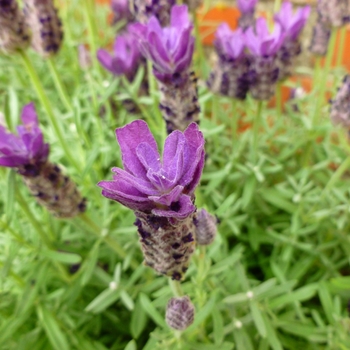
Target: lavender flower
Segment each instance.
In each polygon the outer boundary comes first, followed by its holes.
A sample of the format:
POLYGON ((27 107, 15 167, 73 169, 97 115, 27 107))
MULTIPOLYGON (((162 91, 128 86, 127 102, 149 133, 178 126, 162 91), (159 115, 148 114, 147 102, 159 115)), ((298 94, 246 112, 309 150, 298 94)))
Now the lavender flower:
POLYGON ((170 19, 170 13, 173 6, 176 5, 176 0, 131 0, 132 4, 133 4, 134 14, 136 21, 141 23, 145 25, 152 16, 156 17, 161 25, 165 26, 169 25, 170 19))
POLYGON ((215 239, 217 232, 217 227, 218 219, 213 215, 209 213, 204 209, 200 209, 196 214, 194 219, 194 223, 196 227, 196 241, 198 245, 210 245, 215 239))
POLYGON ((283 80, 291 75, 292 68, 296 57, 301 53, 301 44, 299 38, 298 38, 310 14, 311 9, 310 6, 300 7, 294 15, 292 5, 290 2, 283 2, 280 12, 275 15, 275 20, 281 25, 283 33, 285 34, 285 39, 277 55, 279 70, 279 80, 283 80))
POLYGON ((182 297, 178 297, 170 299, 167 305, 166 312, 166 321, 169 326, 174 329, 183 331, 187 328, 193 323, 194 319, 194 307, 189 297, 187 295, 182 297))
POLYGON ((73 182, 68 177, 63 175, 57 165, 52 164, 48 161, 49 145, 44 142, 42 133, 39 127, 34 105, 32 103, 24 106, 21 117, 23 125, 17 126, 18 136, 6 132, 5 128, 0 125, 0 166, 15 168, 23 177, 24 182, 40 204, 44 206, 58 217, 72 217, 84 211, 85 209, 85 199, 82 198, 73 182))
POLYGON ((114 23, 120 22, 122 20, 126 20, 127 23, 133 21, 134 17, 130 10, 129 4, 129 0, 112 0, 111 2, 111 6, 114 16, 114 20, 113 18, 114 23))
POLYGON ((255 7, 258 0, 237 0, 237 5, 241 13, 241 17, 239 19, 239 27, 241 27, 244 31, 250 27, 254 27, 255 23, 255 15, 254 17, 255 11, 255 7))
POLYGON ((183 4, 187 5, 190 11, 196 11, 196 9, 202 5, 203 1, 204 0, 183 0, 183 4))
POLYGON ((57 53, 61 46, 63 38, 63 33, 61 20, 59 19, 57 11, 52 0, 24 0, 24 11, 27 23, 32 31, 32 48, 36 51, 43 57, 49 57, 57 53))
POLYGON ((338 91, 335 97, 331 102, 330 117, 334 125, 340 125, 350 131, 350 75, 346 75, 343 81, 342 85, 338 91))
POLYGON ((159 21, 153 16, 145 26, 139 23, 132 25, 131 29, 140 41, 140 50, 153 64, 153 72, 158 81, 161 94, 160 108, 164 118, 166 120, 168 133, 178 129, 182 131, 193 121, 198 122, 200 109, 198 102, 198 97, 196 81, 194 74, 190 69, 194 47, 194 38, 191 34, 192 27, 186 6, 173 6, 171 13, 171 26, 164 28, 161 27, 159 21))
POLYGON ((232 31, 226 23, 219 26, 216 33, 215 46, 219 59, 208 81, 208 85, 213 92, 222 94, 222 95, 244 100, 249 89, 248 73, 249 71, 249 60, 244 51, 245 49, 245 38, 242 29, 232 31))
POLYGON ((266 21, 263 17, 257 20, 256 27, 256 34, 253 28, 249 28, 245 33, 247 47, 249 48, 252 54, 251 59, 251 63, 249 75, 250 83, 250 91, 253 97, 258 100, 268 100, 273 96, 275 88, 275 84, 278 78, 277 53, 283 43, 285 35, 282 32, 282 27, 276 22, 272 35, 269 32, 266 21))
POLYGON ((146 123, 142 120, 137 120, 115 131, 121 150, 124 170, 117 168, 112 169, 115 175, 113 181, 102 181, 98 184, 102 189, 102 195, 118 202, 134 211, 142 248, 146 264, 154 268, 157 272, 179 280, 187 268, 190 257, 194 250, 194 231, 193 216, 196 209, 194 205, 194 191, 199 182, 204 164, 204 137, 194 122, 183 132, 175 131, 166 138, 162 162, 160 158, 156 143, 146 123))
POLYGON ((332 27, 340 27, 344 25, 349 22, 350 15, 349 12, 349 7, 348 0, 318 0, 317 7, 318 12, 319 16, 319 21, 323 23, 325 26, 332 27))
POLYGON ((313 28, 313 32, 311 42, 309 48, 309 49, 313 54, 321 56, 325 56, 327 53, 329 42, 330 39, 331 31, 328 26, 325 26, 321 21, 317 21, 313 28))
POLYGON ((17 50, 27 48, 30 42, 30 35, 28 26, 26 25, 24 17, 18 6, 17 2, 14 0, 0 0, 0 50, 9 53, 13 52, 17 50))
POLYGON ((132 81, 134 78, 138 68, 142 61, 142 56, 138 47, 137 42, 133 36, 133 35, 128 32, 126 32, 116 38, 114 45, 114 51, 113 56, 104 49, 99 49, 97 53, 97 57, 103 67, 109 71, 113 74, 118 76, 125 75, 129 81, 132 81))

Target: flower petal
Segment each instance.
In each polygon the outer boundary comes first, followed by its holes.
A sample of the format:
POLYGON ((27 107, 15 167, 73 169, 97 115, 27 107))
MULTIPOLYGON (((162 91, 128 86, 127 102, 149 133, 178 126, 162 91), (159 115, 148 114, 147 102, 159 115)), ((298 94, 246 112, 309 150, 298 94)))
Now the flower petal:
POLYGON ((155 215, 162 217, 176 218, 180 220, 182 220, 186 218, 194 212, 196 208, 193 204, 191 199, 189 196, 185 195, 181 195, 178 201, 170 205, 170 210, 162 209, 153 209, 152 212, 155 215))

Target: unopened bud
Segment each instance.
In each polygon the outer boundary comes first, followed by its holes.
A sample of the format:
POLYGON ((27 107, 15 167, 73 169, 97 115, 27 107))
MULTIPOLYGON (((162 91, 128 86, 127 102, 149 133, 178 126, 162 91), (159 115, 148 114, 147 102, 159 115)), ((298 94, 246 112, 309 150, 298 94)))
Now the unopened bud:
POLYGON ((200 209, 197 213, 194 219, 194 223, 196 228, 196 240, 198 245, 207 245, 211 244, 214 240, 216 236, 217 232, 217 218, 211 214, 204 209, 200 209))
POLYGON ((170 299, 167 306, 166 313, 166 321, 169 326, 174 329, 182 331, 189 327, 193 323, 194 319, 194 306, 188 296, 179 297, 170 299))

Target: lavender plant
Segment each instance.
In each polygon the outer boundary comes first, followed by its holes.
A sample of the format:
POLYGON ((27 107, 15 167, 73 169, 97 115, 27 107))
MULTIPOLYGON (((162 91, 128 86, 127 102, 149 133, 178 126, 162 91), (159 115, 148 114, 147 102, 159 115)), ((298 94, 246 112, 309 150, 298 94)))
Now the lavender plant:
POLYGON ((192 25, 189 18, 186 6, 173 6, 171 13, 171 23, 169 27, 162 28, 158 20, 154 16, 150 19, 147 25, 137 24, 132 25, 131 29, 140 42, 140 49, 144 56, 152 62, 153 66, 153 72, 157 80, 161 94, 159 107, 166 122, 166 126, 168 134, 175 130, 179 130, 184 131, 191 122, 199 122, 199 114, 200 110, 198 101, 197 84, 197 80, 194 73, 191 69, 192 57, 194 49, 194 38, 191 34, 192 29, 192 25))
POLYGON ((0 166, 15 168, 22 177, 29 190, 39 203, 45 207, 56 216, 60 218, 68 218, 73 217, 85 211, 86 207, 86 199, 82 198, 76 186, 68 176, 63 175, 59 166, 48 161, 49 149, 49 145, 44 143, 42 133, 39 127, 36 113, 33 103, 24 106, 21 117, 23 125, 17 126, 18 136, 6 132, 5 128, 0 125, 0 166))
POLYGON ((239 19, 239 25, 242 29, 244 31, 251 27, 255 27, 255 8, 258 1, 259 0, 237 0, 237 5, 241 13, 241 15, 239 19))
POLYGON ((138 120, 116 131, 117 138, 121 148, 124 170, 117 168, 112 169, 115 175, 113 181, 103 181, 98 184, 103 189, 102 194, 106 197, 119 202, 134 211, 142 248, 145 258, 145 264, 155 269, 158 273, 170 276, 176 280, 181 280, 188 267, 189 260, 194 251, 195 237, 195 228, 193 222, 193 216, 196 209, 194 205, 194 191, 199 182, 204 164, 204 138, 195 123, 191 124, 183 133, 176 131, 169 135, 164 146, 164 152, 162 162, 160 159, 156 143, 145 122, 138 120))

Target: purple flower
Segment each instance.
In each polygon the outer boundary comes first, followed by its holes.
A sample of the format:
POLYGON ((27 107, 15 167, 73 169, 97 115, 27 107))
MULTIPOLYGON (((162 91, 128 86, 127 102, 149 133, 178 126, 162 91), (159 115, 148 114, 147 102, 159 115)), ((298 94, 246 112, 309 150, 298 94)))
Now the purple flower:
POLYGON ((116 129, 116 136, 121 148, 124 170, 113 167, 114 181, 102 181, 98 184, 102 189, 102 195, 116 201, 133 210, 152 214, 156 216, 183 220, 195 211, 193 203, 193 193, 200 180, 204 164, 204 139, 202 134, 199 130, 197 124, 193 123, 183 132, 176 130, 166 138, 162 161, 159 155, 156 142, 146 123, 141 120, 137 120, 122 128, 116 129))
POLYGON ((216 32, 215 46, 219 54, 224 56, 227 60, 228 59, 234 60, 239 58, 243 55, 245 47, 245 39, 244 34, 242 29, 240 28, 234 31, 231 30, 227 23, 222 23, 218 28, 216 32))
POLYGON ((97 57, 103 67, 115 75, 125 75, 130 81, 133 80, 142 57, 140 52, 136 41, 133 35, 126 31, 125 33, 117 37, 114 44, 114 54, 113 56, 103 49, 99 49, 97 53, 97 57))
POLYGON ((131 30, 140 41, 140 50, 146 58, 152 61, 155 75, 160 80, 165 80, 170 78, 176 73, 180 73, 189 68, 191 64, 194 47, 194 37, 190 35, 193 26, 189 18, 187 6, 174 6, 171 11, 171 22, 169 27, 162 28, 157 18, 153 16, 149 21, 147 25, 137 23, 131 26, 131 30))
POLYGON ((115 23, 124 19, 129 20, 132 18, 132 15, 129 8, 129 0, 112 0, 111 2, 111 6, 113 13, 114 11, 115 19, 114 17, 115 23))
POLYGON ((259 18, 256 23, 256 34, 253 28, 249 28, 245 33, 246 43, 247 46, 254 55, 263 57, 275 55, 283 43, 285 37, 282 31, 280 24, 275 23, 274 30, 272 34, 269 33, 268 27, 265 18, 259 18))
POLYGON ((259 1, 257 0, 237 0, 237 5, 239 9, 242 13, 249 13, 254 12, 256 3, 259 1))
POLYGON ((0 125, 0 166, 15 168, 19 168, 33 165, 34 166, 46 162, 49 154, 49 145, 44 142, 42 133, 38 125, 38 121, 35 109, 34 104, 30 103, 23 108, 21 117, 23 125, 17 126, 18 136, 10 133, 7 133, 5 128, 0 125))
POLYGON ((287 37, 293 40, 296 40, 304 26, 310 14, 311 10, 311 6, 306 6, 302 8, 299 8, 295 14, 293 14, 293 8, 291 2, 283 2, 280 12, 275 15, 275 20, 281 25, 282 29, 286 34, 287 37))

